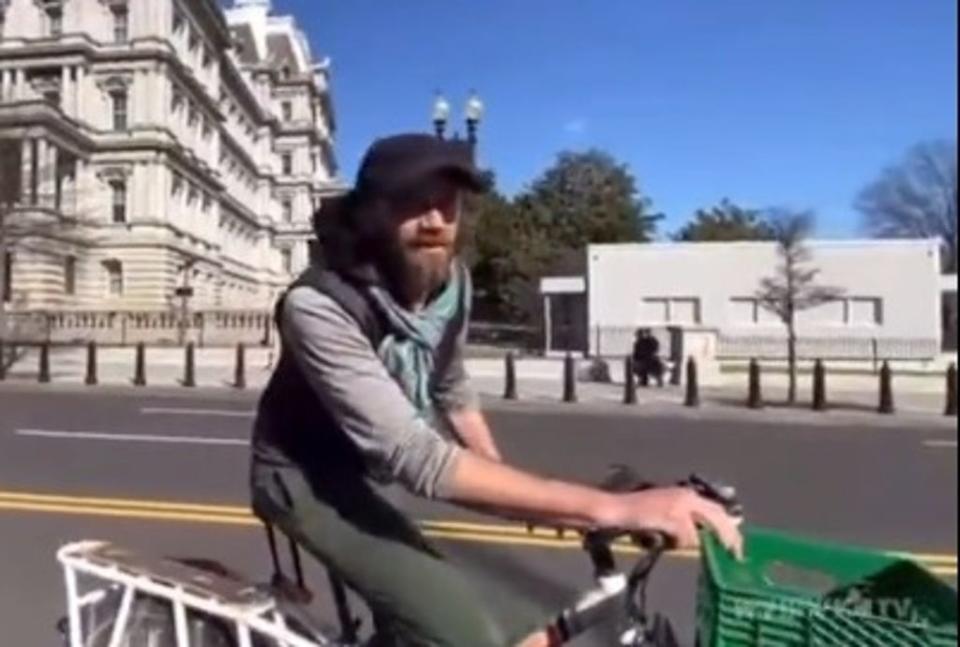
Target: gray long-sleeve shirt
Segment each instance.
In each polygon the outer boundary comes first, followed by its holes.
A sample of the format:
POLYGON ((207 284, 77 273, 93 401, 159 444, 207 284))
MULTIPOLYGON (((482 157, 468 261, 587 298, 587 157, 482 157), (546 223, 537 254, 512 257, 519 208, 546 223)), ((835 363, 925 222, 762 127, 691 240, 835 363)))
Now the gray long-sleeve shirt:
MULTIPOLYGON (((456 442, 430 426, 420 415, 390 374, 356 321, 333 298, 307 287, 292 289, 286 298, 281 318, 281 333, 288 350, 311 388, 358 450, 374 475, 399 482, 416 494, 432 498, 444 498, 449 492, 449 477, 460 450, 456 442)), ((434 398, 439 410, 449 412, 476 405, 476 396, 470 388, 462 356, 466 327, 465 323, 453 342, 438 349, 435 363, 438 372, 432 378, 434 398)))

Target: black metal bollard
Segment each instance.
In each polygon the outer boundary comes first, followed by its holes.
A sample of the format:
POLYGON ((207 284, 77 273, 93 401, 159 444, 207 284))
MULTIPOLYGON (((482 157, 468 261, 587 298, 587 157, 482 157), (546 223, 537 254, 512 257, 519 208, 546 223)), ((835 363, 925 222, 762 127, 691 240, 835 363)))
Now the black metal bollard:
POLYGON ((944 415, 954 417, 958 416, 957 380, 957 368, 955 363, 951 363, 947 370, 946 377, 947 382, 946 387, 946 403, 944 415))
POLYGON ((826 411, 827 407, 826 369, 822 360, 817 359, 814 366, 813 379, 813 403, 812 407, 814 411, 826 411))
POLYGON ((576 387, 575 363, 572 354, 568 352, 564 360, 563 391, 563 402, 568 403, 573 403, 577 402, 576 387))
POLYGON ((135 358, 135 369, 133 383, 136 386, 146 386, 147 382, 146 376, 145 355, 145 345, 143 342, 139 342, 136 347, 135 358))
POLYGON ((632 357, 626 356, 624 363, 624 390, 623 403, 627 405, 637 404, 637 398, 635 377, 632 357))
POLYGON ((182 382, 182 386, 187 387, 196 387, 195 370, 195 350, 193 342, 188 342, 185 348, 185 357, 184 374, 182 382))
POLYGON ((693 408, 699 407, 701 402, 700 398, 698 374, 698 368, 694 357, 689 357, 686 370, 687 376, 687 384, 685 402, 685 406, 693 408))
POLYGON ((49 356, 50 346, 49 342, 44 342, 40 345, 39 364, 39 368, 38 383, 48 383, 51 381, 50 368, 50 358, 49 356))
POLYGON ((762 409, 764 405, 762 393, 761 374, 761 367, 759 361, 755 358, 751 360, 749 368, 749 393, 747 406, 752 409, 762 409))
POLYGON ((880 387, 878 413, 888 415, 895 413, 895 407, 893 389, 893 375, 892 370, 888 361, 884 361, 880 371, 880 387))
POLYGON ((0 381, 4 381, 6 378, 6 345, 4 340, 0 337, 0 381))
POLYGON ((506 354, 505 361, 505 368, 504 399, 509 400, 515 400, 518 398, 515 359, 514 353, 511 351, 506 354))
POLYGON ((89 386, 94 386, 98 384, 97 361, 97 347, 95 341, 89 341, 87 348, 87 358, 85 384, 89 386))
POLYGON ((236 360, 235 369, 234 388, 239 389, 246 389, 245 351, 245 347, 243 343, 238 343, 236 351, 236 360))

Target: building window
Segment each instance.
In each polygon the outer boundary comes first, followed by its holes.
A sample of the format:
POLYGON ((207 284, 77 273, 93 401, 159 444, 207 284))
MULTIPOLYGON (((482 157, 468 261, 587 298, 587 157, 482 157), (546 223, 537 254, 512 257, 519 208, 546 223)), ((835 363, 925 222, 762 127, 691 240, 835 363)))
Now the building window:
POLYGON ((5 7, 0 6, 0 38, 3 38, 5 25, 5 7))
POLYGON ((282 203, 283 219, 284 223, 291 223, 293 219, 293 205, 292 200, 288 199, 284 199, 282 203))
POLYGON ((848 320, 846 300, 840 299, 833 299, 810 308, 798 312, 796 318, 799 324, 811 326, 843 326, 848 320))
POLYGON ((284 153, 282 156, 282 173, 285 175, 291 175, 293 172, 293 161, 292 154, 288 153, 284 153))
POLYGON ((73 256, 66 256, 64 260, 64 293, 67 295, 76 295, 76 265, 77 259, 73 256))
POLYGON ((700 300, 696 298, 645 298, 641 305, 641 321, 648 324, 697 325, 701 323, 701 313, 700 300))
POLYGON ((755 324, 759 322, 759 310, 760 306, 757 299, 749 298, 732 298, 730 305, 730 318, 732 323, 741 325, 746 324, 755 324))
POLYGON ((115 180, 110 182, 112 197, 112 222, 118 224, 127 223, 127 190, 126 183, 121 180, 115 180))
POLYGON ((291 121, 293 116, 293 108, 292 103, 288 101, 284 101, 281 105, 282 113, 282 119, 286 122, 291 121))
POLYGON ((109 296, 122 296, 124 292, 124 280, 122 263, 118 260, 107 260, 102 263, 107 279, 107 288, 109 296))
POLYGON ((113 123, 113 130, 118 131, 125 131, 128 127, 128 95, 126 90, 115 90, 110 93, 112 103, 113 123))
POLYGON ((759 299, 752 297, 736 297, 731 299, 730 304, 730 321, 735 325, 768 325, 781 323, 779 317, 773 312, 762 304, 759 299))
POLYGON ((51 89, 43 92, 43 99, 52 105, 59 107, 61 103, 61 95, 60 91, 55 89, 51 89))
POLYGON ((49 36, 56 37, 62 35, 63 29, 63 18, 62 7, 58 5, 55 5, 47 7, 46 12, 49 36))
POLYGON ((111 11, 113 19, 114 42, 119 44, 126 43, 129 37, 129 16, 128 7, 122 3, 111 7, 111 11))
POLYGON ((849 299, 847 307, 847 320, 850 325, 859 326, 879 326, 883 324, 883 301, 878 298, 862 298, 857 297, 849 299))
POLYGON ((14 260, 13 253, 9 251, 5 253, 4 264, 4 278, 2 288, 2 297, 4 302, 8 303, 12 301, 13 289, 13 278, 14 260))
POLYGON ((284 272, 288 274, 292 273, 292 253, 291 249, 286 247, 280 249, 282 267, 284 272))

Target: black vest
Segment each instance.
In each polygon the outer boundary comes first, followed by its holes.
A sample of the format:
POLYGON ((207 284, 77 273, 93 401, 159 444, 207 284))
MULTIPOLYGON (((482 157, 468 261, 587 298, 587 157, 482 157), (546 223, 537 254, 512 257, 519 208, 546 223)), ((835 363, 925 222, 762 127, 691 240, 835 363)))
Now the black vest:
MULTIPOLYGON (((253 439, 254 456, 268 462, 296 465, 310 475, 365 472, 363 462, 357 449, 339 429, 335 420, 321 400, 316 396, 287 347, 283 344, 281 334, 281 349, 279 361, 259 401, 253 439)), ((279 300, 274 315, 279 331, 285 297, 294 288, 307 286, 333 299, 354 319, 376 350, 384 333, 384 325, 377 310, 369 301, 366 293, 356 281, 329 270, 311 266, 293 283, 279 300)))

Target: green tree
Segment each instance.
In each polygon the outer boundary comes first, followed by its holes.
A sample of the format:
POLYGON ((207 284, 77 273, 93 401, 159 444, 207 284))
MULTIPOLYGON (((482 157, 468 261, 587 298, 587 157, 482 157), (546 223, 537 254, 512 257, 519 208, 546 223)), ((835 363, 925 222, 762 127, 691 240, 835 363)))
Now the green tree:
POLYGON ((564 152, 559 155, 554 165, 546 170, 541 177, 534 181, 529 190, 518 196, 517 203, 537 227, 548 227, 551 241, 558 249, 580 249, 591 243, 644 242, 653 238, 657 222, 662 216, 650 212, 651 202, 639 193, 636 180, 626 167, 607 153, 597 150, 584 152, 564 152))
POLYGON ((478 318, 490 317, 517 323, 536 323, 540 318, 539 280, 542 276, 559 273, 572 274, 585 272, 585 247, 592 243, 643 241, 651 239, 659 215, 650 215, 650 202, 639 195, 635 179, 624 166, 605 153, 592 151, 584 153, 561 153, 555 164, 534 181, 528 189, 511 200, 495 190, 468 200, 463 252, 472 267, 477 294, 478 318))
POLYGON ((769 221, 776 241, 781 262, 774 276, 763 279, 756 296, 761 306, 775 314, 787 328, 788 338, 788 365, 789 379, 788 402, 792 404, 797 401, 797 343, 796 320, 797 313, 839 298, 843 291, 837 288, 820 286, 816 281, 820 270, 809 266, 813 256, 805 242, 814 226, 814 217, 811 212, 774 211, 769 221))
POLYGON ((461 238, 462 256, 472 269, 478 318, 502 318, 508 309, 509 300, 505 289, 511 278, 515 264, 517 251, 514 238, 513 206, 509 200, 494 188, 490 192, 469 198, 465 208, 469 216, 464 220, 461 238))
POLYGON ((720 204, 710 208, 697 210, 692 219, 672 237, 678 241, 693 242, 774 240, 774 231, 770 224, 763 219, 759 211, 740 207, 725 198, 720 204))

